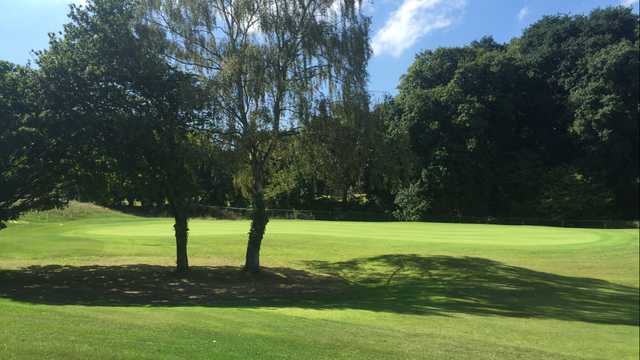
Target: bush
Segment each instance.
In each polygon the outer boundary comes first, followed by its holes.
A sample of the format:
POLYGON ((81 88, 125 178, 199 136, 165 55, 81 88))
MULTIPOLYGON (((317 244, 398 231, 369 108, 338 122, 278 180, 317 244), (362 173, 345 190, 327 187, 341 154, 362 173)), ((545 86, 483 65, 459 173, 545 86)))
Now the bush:
POLYGON ((537 209, 543 216, 555 219, 582 219, 590 217, 600 217, 610 213, 614 197, 611 191, 595 179, 586 175, 576 168, 570 167, 558 167, 549 171, 544 175, 542 188, 540 197, 537 205, 537 209))
POLYGON ((423 219, 425 213, 429 207, 429 202, 425 199, 424 192, 424 188, 420 181, 417 182, 401 189, 396 194, 394 202, 396 209, 393 214, 398 220, 407 221, 415 221, 423 219))

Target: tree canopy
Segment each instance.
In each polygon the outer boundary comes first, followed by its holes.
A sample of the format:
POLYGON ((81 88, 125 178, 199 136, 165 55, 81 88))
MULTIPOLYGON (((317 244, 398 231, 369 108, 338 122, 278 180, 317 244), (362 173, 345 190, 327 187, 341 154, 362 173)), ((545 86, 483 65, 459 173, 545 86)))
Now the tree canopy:
POLYGON ((46 108, 41 107, 38 101, 37 73, 29 68, 16 65, 0 60, 0 155, 0 226, 0 230, 6 226, 5 222, 16 218, 25 211, 32 210, 46 209, 62 205, 67 201, 64 189, 64 174, 67 168, 61 155, 61 148, 51 133, 51 129, 43 121, 46 117, 46 108))
POLYGON ((395 103, 399 112, 389 115, 388 122, 398 124, 410 139, 409 146, 419 159, 414 183, 406 185, 411 188, 418 184, 424 188, 423 196, 429 205, 423 215, 520 216, 539 216, 547 214, 548 202, 567 205, 565 212, 559 207, 557 216, 597 217, 612 213, 629 218, 638 217, 638 17, 625 7, 594 10, 589 16, 547 16, 527 29, 521 37, 500 45, 490 38, 483 38, 464 47, 429 50, 419 54, 401 81, 395 103), (592 184, 577 191, 594 200, 576 210, 569 205, 575 198, 561 195, 579 183, 592 184), (577 183, 563 179, 582 179, 577 183), (550 190, 565 185, 563 190, 550 190))
POLYGON ((195 173, 207 162, 210 142, 206 134, 200 131, 202 116, 207 114, 201 88, 194 77, 177 69, 165 61, 164 55, 168 45, 162 35, 138 20, 139 5, 135 1, 101 0, 89 4, 85 7, 73 7, 70 15, 72 22, 66 25, 62 38, 52 37, 49 49, 40 55, 38 63, 46 86, 45 99, 53 114, 64 128, 74 129, 73 136, 62 135, 61 139, 83 152, 73 156, 90 181, 89 187, 108 194, 114 182, 125 182, 138 197, 162 205, 166 204, 175 221, 178 272, 188 270, 187 249, 188 220, 200 195, 199 180, 195 173))
POLYGON ((366 107, 366 66, 369 55, 368 35, 369 21, 360 11, 360 3, 353 0, 339 1, 336 9, 333 0, 302 0, 298 1, 278 0, 194 0, 181 2, 156 0, 149 0, 146 16, 147 23, 164 32, 173 45, 173 53, 168 56, 171 60, 205 79, 210 102, 216 113, 210 128, 232 147, 242 153, 248 182, 247 191, 253 210, 245 268, 254 272, 259 270, 259 253, 268 218, 265 209, 265 187, 268 181, 267 165, 283 134, 311 116, 319 99, 345 99, 366 107))

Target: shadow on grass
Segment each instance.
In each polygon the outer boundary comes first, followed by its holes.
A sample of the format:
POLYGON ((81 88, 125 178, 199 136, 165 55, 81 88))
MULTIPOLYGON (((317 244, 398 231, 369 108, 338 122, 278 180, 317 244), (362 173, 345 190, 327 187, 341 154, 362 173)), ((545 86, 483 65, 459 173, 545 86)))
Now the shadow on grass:
POLYGON ((103 266, 34 266, 17 270, 0 270, 0 297, 29 303, 100 306, 200 306, 223 307, 298 307, 320 309, 358 309, 422 315, 443 315, 459 313, 480 315, 554 319, 616 324, 639 325, 639 289, 596 279, 563 276, 516 267, 483 258, 405 255, 385 255, 340 262, 315 261, 306 263, 310 271, 285 268, 268 268, 257 276, 244 273, 235 267, 194 267, 186 277, 175 276, 171 267, 148 265, 103 266))

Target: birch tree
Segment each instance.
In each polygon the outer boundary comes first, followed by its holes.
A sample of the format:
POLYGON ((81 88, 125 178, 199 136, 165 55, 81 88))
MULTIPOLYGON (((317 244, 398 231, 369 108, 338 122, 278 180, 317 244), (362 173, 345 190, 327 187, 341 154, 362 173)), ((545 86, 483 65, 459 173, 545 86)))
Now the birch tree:
POLYGON ((207 82, 209 99, 215 111, 215 118, 211 118, 209 129, 241 153, 250 184, 248 192, 253 209, 244 269, 253 273, 260 271, 260 250, 268 219, 265 202, 265 187, 269 180, 266 165, 283 134, 313 114, 320 99, 357 101, 361 105, 366 102, 366 67, 370 53, 368 42, 370 19, 363 14, 361 0, 146 0, 145 20, 165 32, 172 44, 171 61, 200 76, 207 82))

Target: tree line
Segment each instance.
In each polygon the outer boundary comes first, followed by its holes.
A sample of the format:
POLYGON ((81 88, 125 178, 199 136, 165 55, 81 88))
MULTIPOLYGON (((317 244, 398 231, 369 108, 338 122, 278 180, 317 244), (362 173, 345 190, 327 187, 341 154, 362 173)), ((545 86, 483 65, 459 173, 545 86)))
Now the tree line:
POLYGON ((508 44, 500 44, 487 36, 464 47, 435 49, 420 53, 400 82, 398 96, 389 99, 375 109, 386 125, 389 146, 405 157, 412 157, 413 172, 406 178, 387 178, 397 188, 395 200, 400 217, 412 219, 427 217, 431 214, 486 216, 527 216, 561 218, 596 218, 607 216, 635 220, 638 216, 638 183, 639 37, 638 16, 627 7, 595 9, 587 16, 546 16, 526 29, 521 37, 513 39, 508 44))
POLYGON ((638 218, 638 176, 639 18, 628 7, 612 7, 593 11, 588 15, 562 15, 546 16, 526 29, 522 36, 502 45, 488 36, 461 47, 441 48, 420 52, 399 83, 397 95, 368 106, 356 107, 339 103, 320 102, 316 111, 295 135, 284 139, 276 155, 282 159, 272 165, 271 201, 279 207, 314 209, 341 208, 388 212, 401 220, 422 220, 441 217, 535 217, 557 219, 638 218))
POLYGON ((63 32, 50 35, 49 47, 37 53, 36 67, 0 62, 0 227, 26 210, 60 206, 72 198, 113 206, 138 204, 144 209, 168 211, 175 220, 177 271, 188 271, 188 222, 200 205, 247 206, 252 208, 244 269, 259 272, 261 243, 268 221, 267 207, 356 210, 387 213, 401 220, 424 220, 436 216, 531 216, 577 218, 608 216, 638 218, 638 160, 639 18, 625 7, 597 9, 587 16, 548 15, 504 45, 486 36, 465 46, 422 51, 401 79, 398 94, 375 104, 367 93, 370 19, 362 13, 359 0, 92 0, 84 6, 72 6, 63 32))

